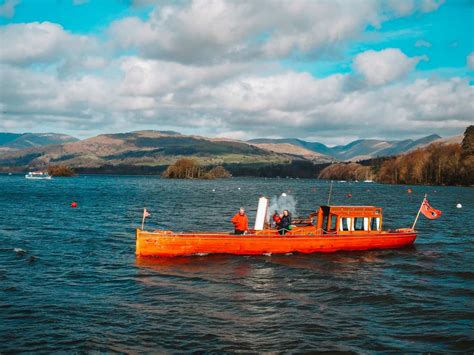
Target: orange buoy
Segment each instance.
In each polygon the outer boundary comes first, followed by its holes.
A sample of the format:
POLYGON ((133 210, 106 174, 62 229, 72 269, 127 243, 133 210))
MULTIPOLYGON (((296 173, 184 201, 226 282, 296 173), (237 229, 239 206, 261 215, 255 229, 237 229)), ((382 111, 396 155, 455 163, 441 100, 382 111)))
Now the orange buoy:
POLYGON ((71 203, 71 207, 74 208, 76 208, 78 204, 76 203, 78 202, 74 201, 71 203))
POLYGON ((407 191, 407 193, 411 194, 413 191, 411 188, 408 188, 407 191))

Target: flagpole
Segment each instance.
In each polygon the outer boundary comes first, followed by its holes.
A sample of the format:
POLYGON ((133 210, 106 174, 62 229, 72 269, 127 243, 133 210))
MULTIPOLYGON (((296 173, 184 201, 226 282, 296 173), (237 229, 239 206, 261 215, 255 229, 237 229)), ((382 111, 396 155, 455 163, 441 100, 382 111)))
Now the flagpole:
POLYGON ((144 230, 145 215, 146 208, 144 208, 142 220, 141 229, 144 230))
POLYGON ((416 224, 418 219, 421 212, 421 209, 426 199, 427 195, 426 193, 424 197, 424 198, 421 204, 416 217, 412 227, 411 229, 414 230, 416 224))

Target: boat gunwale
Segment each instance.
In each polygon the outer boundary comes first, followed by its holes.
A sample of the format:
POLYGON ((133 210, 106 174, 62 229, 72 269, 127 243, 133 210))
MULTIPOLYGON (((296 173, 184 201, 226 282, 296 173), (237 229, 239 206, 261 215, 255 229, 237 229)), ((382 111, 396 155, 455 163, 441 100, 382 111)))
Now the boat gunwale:
POLYGON ((310 239, 319 238, 338 237, 347 239, 348 238, 354 238, 358 239, 363 238, 397 238, 402 237, 417 236, 417 231, 383 231, 376 233, 367 233, 367 231, 359 231, 348 234, 336 233, 314 234, 288 234, 284 235, 274 234, 253 234, 237 235, 232 233, 218 232, 177 232, 170 233, 150 232, 137 229, 137 236, 142 237, 153 237, 157 238, 166 237, 174 237, 203 238, 215 239, 219 238, 241 239, 257 239, 268 238, 273 240, 276 239, 310 239))

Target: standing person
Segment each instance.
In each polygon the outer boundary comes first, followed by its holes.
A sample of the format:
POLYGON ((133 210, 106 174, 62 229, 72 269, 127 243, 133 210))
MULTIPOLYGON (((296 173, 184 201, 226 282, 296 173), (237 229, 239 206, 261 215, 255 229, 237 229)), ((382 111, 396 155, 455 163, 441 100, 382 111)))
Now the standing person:
POLYGON ((240 208, 239 212, 232 217, 231 221, 234 225, 235 233, 236 235, 240 235, 245 234, 245 233, 248 229, 248 219, 246 214, 244 208, 240 208))
POLYGON ((290 230, 291 222, 291 216, 288 210, 284 210, 281 219, 279 226, 279 231, 280 235, 284 235, 286 232, 290 230))

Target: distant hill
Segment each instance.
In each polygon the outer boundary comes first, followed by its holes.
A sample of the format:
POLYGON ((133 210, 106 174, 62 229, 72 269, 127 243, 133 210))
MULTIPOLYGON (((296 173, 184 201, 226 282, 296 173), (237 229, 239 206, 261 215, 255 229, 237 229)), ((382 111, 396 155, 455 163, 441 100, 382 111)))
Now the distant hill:
POLYGON ((281 154, 254 146, 245 142, 229 140, 217 140, 196 136, 181 135, 175 132, 142 131, 128 133, 100 135, 89 139, 57 145, 34 147, 4 153, 0 155, 0 166, 18 169, 25 169, 29 167, 42 167, 52 164, 64 164, 74 168, 98 168, 106 166, 149 166, 166 166, 173 163, 177 159, 183 157, 193 157, 202 164, 207 165, 242 163, 288 163, 296 159, 305 159, 289 154, 281 154))
POLYGON ((0 147, 4 150, 15 150, 33 147, 46 146, 46 145, 59 144, 78 141, 78 139, 68 135, 63 134, 49 133, 25 133, 21 134, 11 133, 4 133, 0 132, 0 147))
POLYGON ((0 146, 3 146, 13 141, 22 136, 22 134, 10 133, 6 133, 0 132, 0 146))
POLYGON ((325 156, 330 157, 336 160, 349 161, 354 161, 368 159, 377 157, 398 155, 426 145, 442 138, 437 135, 430 135, 417 140, 407 139, 409 140, 396 140, 392 141, 372 139, 363 139, 354 141, 346 145, 342 145, 330 147, 318 142, 309 142, 298 139, 254 139, 247 142, 258 146, 264 144, 280 145, 289 144, 307 149, 325 156))
POLYGON ((260 138, 258 139, 253 139, 248 141, 249 143, 254 144, 289 144, 307 149, 320 154, 325 155, 331 155, 332 153, 331 149, 325 145, 321 143, 315 142, 310 142, 295 138, 279 139, 260 138))
POLYGON ((252 144, 256 146, 256 147, 277 153, 284 154, 292 155, 298 157, 311 161, 321 163, 326 162, 330 162, 331 158, 326 155, 319 153, 309 149, 303 147, 299 145, 295 145, 290 143, 281 143, 277 144, 273 143, 261 143, 259 144, 252 144))
POLYGON ((461 144, 465 135, 461 135, 463 134, 449 137, 445 137, 437 139, 424 145, 425 146, 427 146, 431 144, 432 143, 451 144, 461 144))

